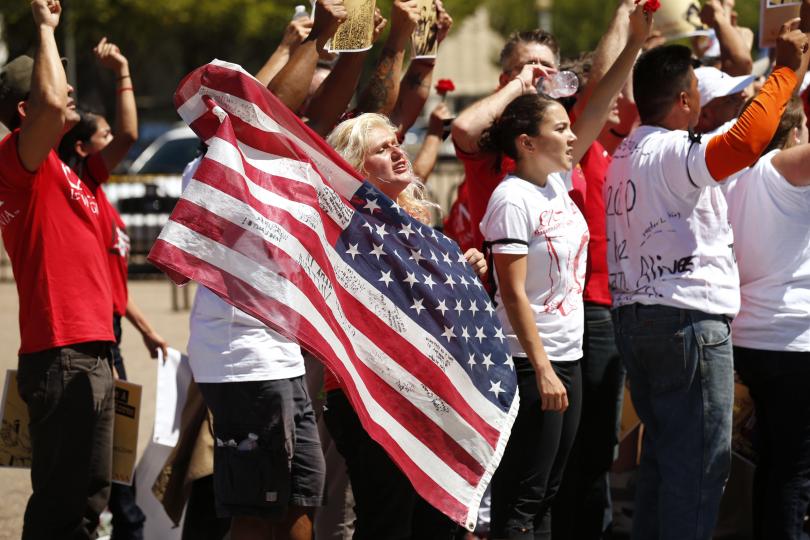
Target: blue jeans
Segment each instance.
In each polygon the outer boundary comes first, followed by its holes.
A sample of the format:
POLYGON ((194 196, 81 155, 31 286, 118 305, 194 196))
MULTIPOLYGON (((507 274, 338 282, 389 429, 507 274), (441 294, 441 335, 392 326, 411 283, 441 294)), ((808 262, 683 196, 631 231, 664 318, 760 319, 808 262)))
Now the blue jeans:
POLYGON ((610 311, 607 307, 586 303, 582 367, 582 413, 574 445, 569 456, 563 479, 552 510, 553 536, 555 540, 599 540, 605 537, 612 521, 612 510, 609 485, 609 473, 617 446, 624 390, 625 371, 616 345, 614 329, 610 311))
POLYGON ((688 540, 710 539, 717 519, 719 505, 730 467, 733 393, 733 355, 728 317, 672 307, 634 304, 614 310, 617 343, 627 370, 633 404, 645 427, 633 523, 633 539, 688 540))
POLYGON ((804 531, 804 519, 810 505, 810 352, 767 351, 735 347, 735 366, 743 382, 748 386, 755 405, 756 421, 755 443, 758 457, 755 473, 752 505, 754 537, 758 540, 805 540, 809 537, 804 531))

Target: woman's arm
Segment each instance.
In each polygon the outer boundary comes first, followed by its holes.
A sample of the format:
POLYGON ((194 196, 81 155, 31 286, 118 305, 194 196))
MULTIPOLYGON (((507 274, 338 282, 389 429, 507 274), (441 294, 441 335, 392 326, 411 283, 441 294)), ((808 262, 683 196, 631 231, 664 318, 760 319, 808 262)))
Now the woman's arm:
POLYGON ((773 157, 771 162, 775 169, 791 184, 798 187, 803 187, 810 186, 810 167, 807 166, 810 161, 810 144, 803 144, 779 152, 773 157))
POLYGON ((536 374, 537 384, 541 397, 543 410, 552 411, 565 411, 568 406, 567 391, 555 373, 539 336, 529 300, 525 292, 525 284, 527 272, 527 257, 524 253, 519 255, 505 254, 494 254, 493 257, 501 299, 512 327, 536 374))
POLYGON ((100 154, 108 171, 112 171, 121 161, 138 138, 138 127, 137 110, 134 93, 134 89, 127 58, 123 55, 118 47, 103 37, 93 50, 96 59, 103 67, 112 71, 117 76, 116 93, 116 116, 112 140, 105 148, 101 150, 100 154))

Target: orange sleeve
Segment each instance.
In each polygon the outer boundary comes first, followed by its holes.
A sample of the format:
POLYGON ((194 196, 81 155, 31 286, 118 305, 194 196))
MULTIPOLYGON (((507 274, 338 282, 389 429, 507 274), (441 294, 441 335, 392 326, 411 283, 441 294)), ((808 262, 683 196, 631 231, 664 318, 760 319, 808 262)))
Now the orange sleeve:
POLYGON ((754 163, 770 142, 777 129, 786 106, 798 82, 796 73, 788 67, 780 67, 773 71, 758 95, 745 110, 729 132, 714 137, 708 142, 706 150, 706 162, 708 170, 714 179, 720 181, 754 163))

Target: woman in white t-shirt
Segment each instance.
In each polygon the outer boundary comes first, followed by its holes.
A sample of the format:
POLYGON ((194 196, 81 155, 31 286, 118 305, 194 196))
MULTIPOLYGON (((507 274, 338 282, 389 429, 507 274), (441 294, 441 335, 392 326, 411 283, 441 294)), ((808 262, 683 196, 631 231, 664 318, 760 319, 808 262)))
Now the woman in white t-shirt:
POLYGON ((551 538, 551 510, 578 427, 582 400, 581 360, 584 325, 583 291, 589 235, 586 221, 568 194, 571 168, 580 160, 604 126, 612 104, 626 81, 637 55, 650 30, 653 20, 639 4, 630 15, 628 43, 595 88, 573 128, 565 110, 556 100, 529 92, 513 100, 485 133, 480 145, 487 150, 503 154, 516 161, 515 173, 506 177, 493 192, 480 228, 492 252, 497 290, 495 296, 496 308, 508 340, 518 378, 520 406, 504 456, 492 482, 491 534, 493 538, 551 538))
POLYGON ((754 479, 753 516, 755 538, 801 538, 810 496, 810 176, 807 120, 799 97, 794 97, 788 105, 774 139, 759 161, 742 175, 728 182, 725 189, 729 216, 736 240, 735 249, 740 275, 741 308, 733 323, 735 368, 749 389, 755 405, 758 461, 754 479))

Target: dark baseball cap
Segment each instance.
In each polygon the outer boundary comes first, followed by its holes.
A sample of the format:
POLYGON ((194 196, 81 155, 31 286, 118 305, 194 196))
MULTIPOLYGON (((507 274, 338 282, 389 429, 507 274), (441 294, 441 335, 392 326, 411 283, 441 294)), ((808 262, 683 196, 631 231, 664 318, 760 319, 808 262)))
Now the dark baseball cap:
POLYGON ((30 91, 31 81, 34 62, 30 56, 22 55, 13 59, 0 69, 0 102, 4 105, 8 103, 12 103, 16 106, 18 102, 26 99, 30 91))

